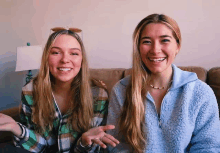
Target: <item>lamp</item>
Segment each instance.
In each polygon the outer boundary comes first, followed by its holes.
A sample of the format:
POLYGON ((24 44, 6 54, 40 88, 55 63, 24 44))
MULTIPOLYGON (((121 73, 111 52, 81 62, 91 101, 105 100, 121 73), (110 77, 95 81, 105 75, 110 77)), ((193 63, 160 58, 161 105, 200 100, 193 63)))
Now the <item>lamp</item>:
POLYGON ((27 43, 27 46, 17 47, 17 56, 16 67, 15 71, 23 71, 28 70, 28 72, 26 78, 26 83, 28 83, 32 78, 32 74, 31 70, 38 69, 40 68, 42 54, 43 52, 43 50, 41 46, 30 46, 30 43, 27 43))

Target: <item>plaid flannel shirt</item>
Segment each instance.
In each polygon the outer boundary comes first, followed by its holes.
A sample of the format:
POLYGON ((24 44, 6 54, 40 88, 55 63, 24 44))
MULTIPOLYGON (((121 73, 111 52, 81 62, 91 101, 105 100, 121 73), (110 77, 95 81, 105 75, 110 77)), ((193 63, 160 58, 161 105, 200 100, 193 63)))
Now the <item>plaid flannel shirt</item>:
MULTIPOLYGON (((53 123, 53 131, 48 130, 41 135, 35 132, 35 125, 32 121, 31 114, 32 116, 33 96, 32 98, 33 85, 32 81, 26 85, 22 89, 22 97, 21 101, 22 101, 20 117, 21 115, 21 123, 18 123, 22 129, 22 133, 21 138, 14 136, 14 142, 15 146, 23 148, 32 152, 58 152, 62 153, 77 152, 75 153, 84 152, 95 152, 101 148, 97 145, 93 145, 93 148, 86 150, 81 146, 78 140, 82 133, 78 133, 73 129, 67 125, 67 121, 71 114, 67 113, 68 114, 62 116, 55 99, 54 98, 55 113, 55 117, 53 123)), ((107 110, 108 102, 108 95, 105 89, 97 86, 93 86, 92 89, 94 105, 94 116, 92 122, 92 127, 100 126, 101 125, 105 125, 106 121, 107 110)))

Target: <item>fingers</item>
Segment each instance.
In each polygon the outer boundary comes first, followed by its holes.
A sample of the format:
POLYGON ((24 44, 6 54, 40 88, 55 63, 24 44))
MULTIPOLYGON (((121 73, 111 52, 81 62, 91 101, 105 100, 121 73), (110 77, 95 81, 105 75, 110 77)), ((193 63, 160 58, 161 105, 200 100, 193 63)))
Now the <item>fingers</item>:
POLYGON ((113 147, 115 147, 118 143, 119 145, 119 141, 112 136, 108 134, 105 134, 104 136, 100 138, 96 138, 92 140, 93 142, 99 145, 103 148, 106 148, 106 144, 108 144, 112 146, 113 147))
POLYGON ((93 142, 99 145, 103 148, 104 148, 108 147, 98 138, 96 138, 92 140, 93 142))
POLYGON ((92 143, 92 142, 97 144, 101 146, 102 148, 106 148, 107 147, 106 144, 108 144, 114 147, 118 144, 119 144, 119 141, 112 136, 108 134, 105 133, 105 131, 110 130, 115 128, 115 126, 113 125, 105 125, 107 126, 103 126, 95 127, 82 134, 81 141, 84 146, 87 145, 91 145, 92 143))
POLYGON ((103 139, 101 139, 103 143, 108 144, 109 144, 113 147, 115 147, 118 143, 119 145, 119 141, 112 136, 108 134, 107 134, 103 137, 101 138, 103 139))
POLYGON ((108 125, 104 126, 99 126, 99 128, 100 128, 104 131, 114 129, 116 127, 113 125, 108 125))
POLYGON ((113 137, 112 135, 109 134, 105 134, 104 137, 102 138, 103 142, 106 140, 106 141, 109 141, 110 140, 112 142, 113 142, 112 144, 111 143, 107 143, 115 147, 117 144, 119 144, 119 141, 113 137), (115 143, 113 144, 113 143, 115 143), (114 144, 116 144, 114 145, 114 144), (113 145, 112 144, 113 144, 113 145))

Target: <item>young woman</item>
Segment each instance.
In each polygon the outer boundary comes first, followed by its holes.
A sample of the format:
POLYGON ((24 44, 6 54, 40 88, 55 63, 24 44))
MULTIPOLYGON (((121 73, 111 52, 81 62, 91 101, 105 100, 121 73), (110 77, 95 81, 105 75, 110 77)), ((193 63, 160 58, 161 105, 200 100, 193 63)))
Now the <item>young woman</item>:
POLYGON ((220 152, 220 126, 217 102, 214 94, 211 88, 205 83, 199 80, 195 73, 184 71, 172 64, 181 47, 181 35, 180 30, 176 22, 168 16, 161 14, 152 14, 143 19, 137 26, 133 35, 133 66, 131 75, 119 81, 114 87, 111 94, 108 113, 107 124, 115 125, 116 129, 107 132, 119 140, 121 143, 114 148, 109 147, 109 152, 132 152, 139 153, 143 152, 150 153, 171 153, 196 152, 200 153, 205 152, 210 152, 215 153, 220 152))
POLYGON ((41 65, 38 76, 22 88, 21 123, 16 123, 13 119, 8 116, 1 114, 0 119, 0 130, 11 131, 15 137, 15 145, 19 147, 23 148, 32 152, 89 152, 87 151, 95 152, 99 147, 106 148, 106 144, 110 144, 114 147, 118 142, 115 138, 104 132, 107 130, 113 129, 114 125, 100 126, 105 124, 103 119, 107 114, 108 97, 107 93, 103 87, 102 82, 93 80, 94 86, 90 87, 91 85, 89 79, 87 61, 83 44, 75 29, 71 29, 53 28, 55 32, 51 34, 47 42, 43 53, 41 65))

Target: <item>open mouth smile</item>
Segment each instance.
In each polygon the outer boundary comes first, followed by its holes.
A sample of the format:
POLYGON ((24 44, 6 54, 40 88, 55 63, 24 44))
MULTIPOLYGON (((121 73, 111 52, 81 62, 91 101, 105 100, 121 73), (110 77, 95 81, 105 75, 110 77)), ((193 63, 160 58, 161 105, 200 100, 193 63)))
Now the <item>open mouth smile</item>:
POLYGON ((152 58, 148 57, 148 59, 152 62, 161 62, 165 60, 166 58, 167 57, 161 58, 152 58))
POLYGON ((71 68, 58 68, 58 70, 63 71, 69 71, 73 69, 71 68))

